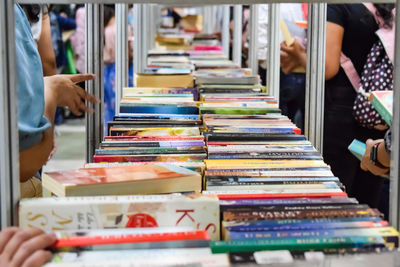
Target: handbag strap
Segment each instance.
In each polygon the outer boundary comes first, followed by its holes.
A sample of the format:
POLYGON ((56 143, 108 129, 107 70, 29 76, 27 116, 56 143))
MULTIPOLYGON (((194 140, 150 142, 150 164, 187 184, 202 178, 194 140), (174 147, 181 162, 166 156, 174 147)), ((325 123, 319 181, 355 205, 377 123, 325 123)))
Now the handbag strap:
POLYGON ((353 87, 356 92, 360 91, 359 90, 360 81, 360 77, 357 72, 351 60, 342 52, 340 58, 340 64, 345 73, 353 87))

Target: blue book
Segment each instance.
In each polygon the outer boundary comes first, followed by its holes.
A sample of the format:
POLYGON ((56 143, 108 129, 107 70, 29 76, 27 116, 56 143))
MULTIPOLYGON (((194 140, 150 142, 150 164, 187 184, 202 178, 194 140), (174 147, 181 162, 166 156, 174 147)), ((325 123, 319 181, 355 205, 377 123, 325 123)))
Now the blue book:
POLYGON ((361 161, 366 149, 366 144, 356 139, 354 139, 352 143, 349 145, 348 149, 355 157, 361 161))
POLYGON ((172 105, 144 106, 146 105, 141 106, 137 106, 129 105, 125 106, 121 105, 120 108, 120 113, 144 113, 149 114, 147 113, 164 114, 198 114, 199 112, 198 108, 195 106, 182 106, 172 105))
POLYGON ((383 219, 379 217, 355 217, 353 218, 342 218, 338 219, 334 218, 305 219, 298 219, 276 220, 255 221, 245 222, 223 222, 225 228, 230 231, 239 232, 248 232, 267 231, 271 231, 267 229, 275 229, 282 228, 295 229, 301 227, 301 225, 308 225, 315 224, 319 227, 323 224, 335 223, 340 222, 362 222, 366 221, 373 222, 379 222, 383 219))

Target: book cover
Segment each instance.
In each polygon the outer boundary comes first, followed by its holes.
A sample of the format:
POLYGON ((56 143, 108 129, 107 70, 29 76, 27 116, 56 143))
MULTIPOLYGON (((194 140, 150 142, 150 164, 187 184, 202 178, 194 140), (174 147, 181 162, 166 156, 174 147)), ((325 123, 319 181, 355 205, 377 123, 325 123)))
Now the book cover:
POLYGON ((379 113, 386 123, 390 126, 392 121, 393 99, 393 91, 375 91, 370 94, 369 100, 374 108, 379 113))
POLYGON ((135 74, 135 85, 138 87, 158 87, 163 88, 172 87, 170 88, 177 87, 193 87, 194 83, 194 78, 192 74, 177 74, 173 75, 165 74, 135 74))
POLYGON ((96 168, 92 169, 88 168, 69 171, 43 173, 42 178, 43 187, 58 196, 78 196, 101 195, 119 195, 142 194, 201 191, 201 176, 197 173, 181 167, 173 165, 158 163, 160 164, 141 164, 130 166, 126 166, 103 168, 96 168))
POLYGON ((19 226, 24 229, 28 227, 37 227, 46 231, 65 230, 88 229, 125 228, 148 227, 173 227, 177 226, 181 227, 185 226, 200 230, 207 230, 212 240, 217 240, 219 237, 219 205, 218 200, 215 196, 187 195, 150 195, 146 196, 110 196, 88 197, 47 198, 31 199, 22 199, 20 203, 19 212, 19 226))
POLYGON ((352 143, 349 145, 348 149, 355 157, 361 161, 366 149, 366 144, 356 139, 354 139, 352 143))

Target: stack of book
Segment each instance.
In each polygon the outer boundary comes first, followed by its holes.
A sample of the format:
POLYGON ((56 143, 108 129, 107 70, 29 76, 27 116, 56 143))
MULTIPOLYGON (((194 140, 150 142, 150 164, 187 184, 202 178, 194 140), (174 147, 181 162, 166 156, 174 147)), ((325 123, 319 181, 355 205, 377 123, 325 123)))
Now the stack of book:
POLYGON ((192 88, 125 88, 120 107, 120 114, 114 117, 114 121, 108 123, 108 134, 98 148, 94 157, 94 163, 115 162, 168 162, 179 166, 190 167, 201 172, 203 166, 202 161, 206 156, 204 137, 200 135, 201 122, 196 104, 194 100, 198 98, 196 89, 192 88))

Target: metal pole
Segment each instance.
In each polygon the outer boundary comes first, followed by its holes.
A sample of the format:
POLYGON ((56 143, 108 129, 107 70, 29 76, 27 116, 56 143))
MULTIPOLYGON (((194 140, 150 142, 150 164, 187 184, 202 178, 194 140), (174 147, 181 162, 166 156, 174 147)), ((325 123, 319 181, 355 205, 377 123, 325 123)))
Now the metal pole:
POLYGON ((323 4, 309 4, 309 23, 307 51, 307 62, 306 85, 305 121, 305 135, 322 154, 323 146, 323 133, 324 111, 325 74, 325 65, 326 21, 326 4, 322 3, 323 4))
POLYGON ((116 35, 115 64, 116 68, 115 85, 115 115, 119 114, 120 100, 121 100, 123 87, 128 86, 128 66, 129 62, 128 49, 128 4, 116 4, 116 35))
MULTIPOLYGON (((398 229, 400 228, 400 214, 399 195, 400 185, 399 181, 400 173, 400 105, 400 91, 398 90, 400 85, 400 51, 399 53, 400 45, 400 18, 396 15, 396 29, 394 69, 393 78, 394 76, 393 109, 393 119, 391 128, 392 132, 392 147, 391 158, 390 181, 390 210, 389 214, 390 224, 394 227, 398 229)), ((396 10, 399 10, 400 6, 400 0, 396 0, 396 10)))
POLYGON ((249 57, 248 55, 249 66, 252 70, 253 75, 254 74, 258 74, 258 57, 257 59, 258 46, 258 5, 251 5, 250 8, 250 18, 249 25, 250 29, 249 40, 249 57))
POLYGON ((0 225, 1 229, 13 225, 17 225, 17 220, 18 202, 20 197, 19 182, 19 151, 18 128, 17 122, 18 118, 17 107, 17 100, 16 77, 15 73, 16 67, 15 39, 14 24, 14 2, 10 0, 0 2, 0 87, 0 145, 0 225))
POLYGON ((222 32, 222 45, 224 54, 228 57, 229 57, 230 43, 230 6, 228 5, 224 5, 223 10, 223 11, 222 32))
POLYGON ((149 9, 150 15, 148 16, 149 22, 149 49, 154 49, 155 47, 155 42, 154 42, 157 30, 159 16, 159 12, 157 12, 158 6, 159 5, 151 4, 149 5, 149 9))
POLYGON ((144 4, 135 4, 134 7, 134 73, 144 73, 144 67, 146 64, 146 57, 145 52, 147 55, 146 47, 146 43, 145 32, 146 28, 143 22, 145 21, 144 4))
POLYGON ((268 91, 274 97, 279 101, 280 85, 280 4, 269 4, 268 11, 268 46, 267 59, 266 80, 268 91))
POLYGON ((86 162, 92 162, 96 146, 102 141, 104 126, 104 99, 103 60, 103 48, 104 40, 103 35, 104 31, 103 12, 103 4, 85 4, 86 16, 86 33, 85 37, 86 59, 86 72, 96 74, 96 80, 86 82, 86 90, 100 99, 100 104, 93 107, 95 112, 91 115, 86 114, 86 162))
POLYGON ((234 63, 241 66, 242 50, 242 5, 235 5, 234 8, 234 20, 233 35, 232 54, 232 58, 234 63))

